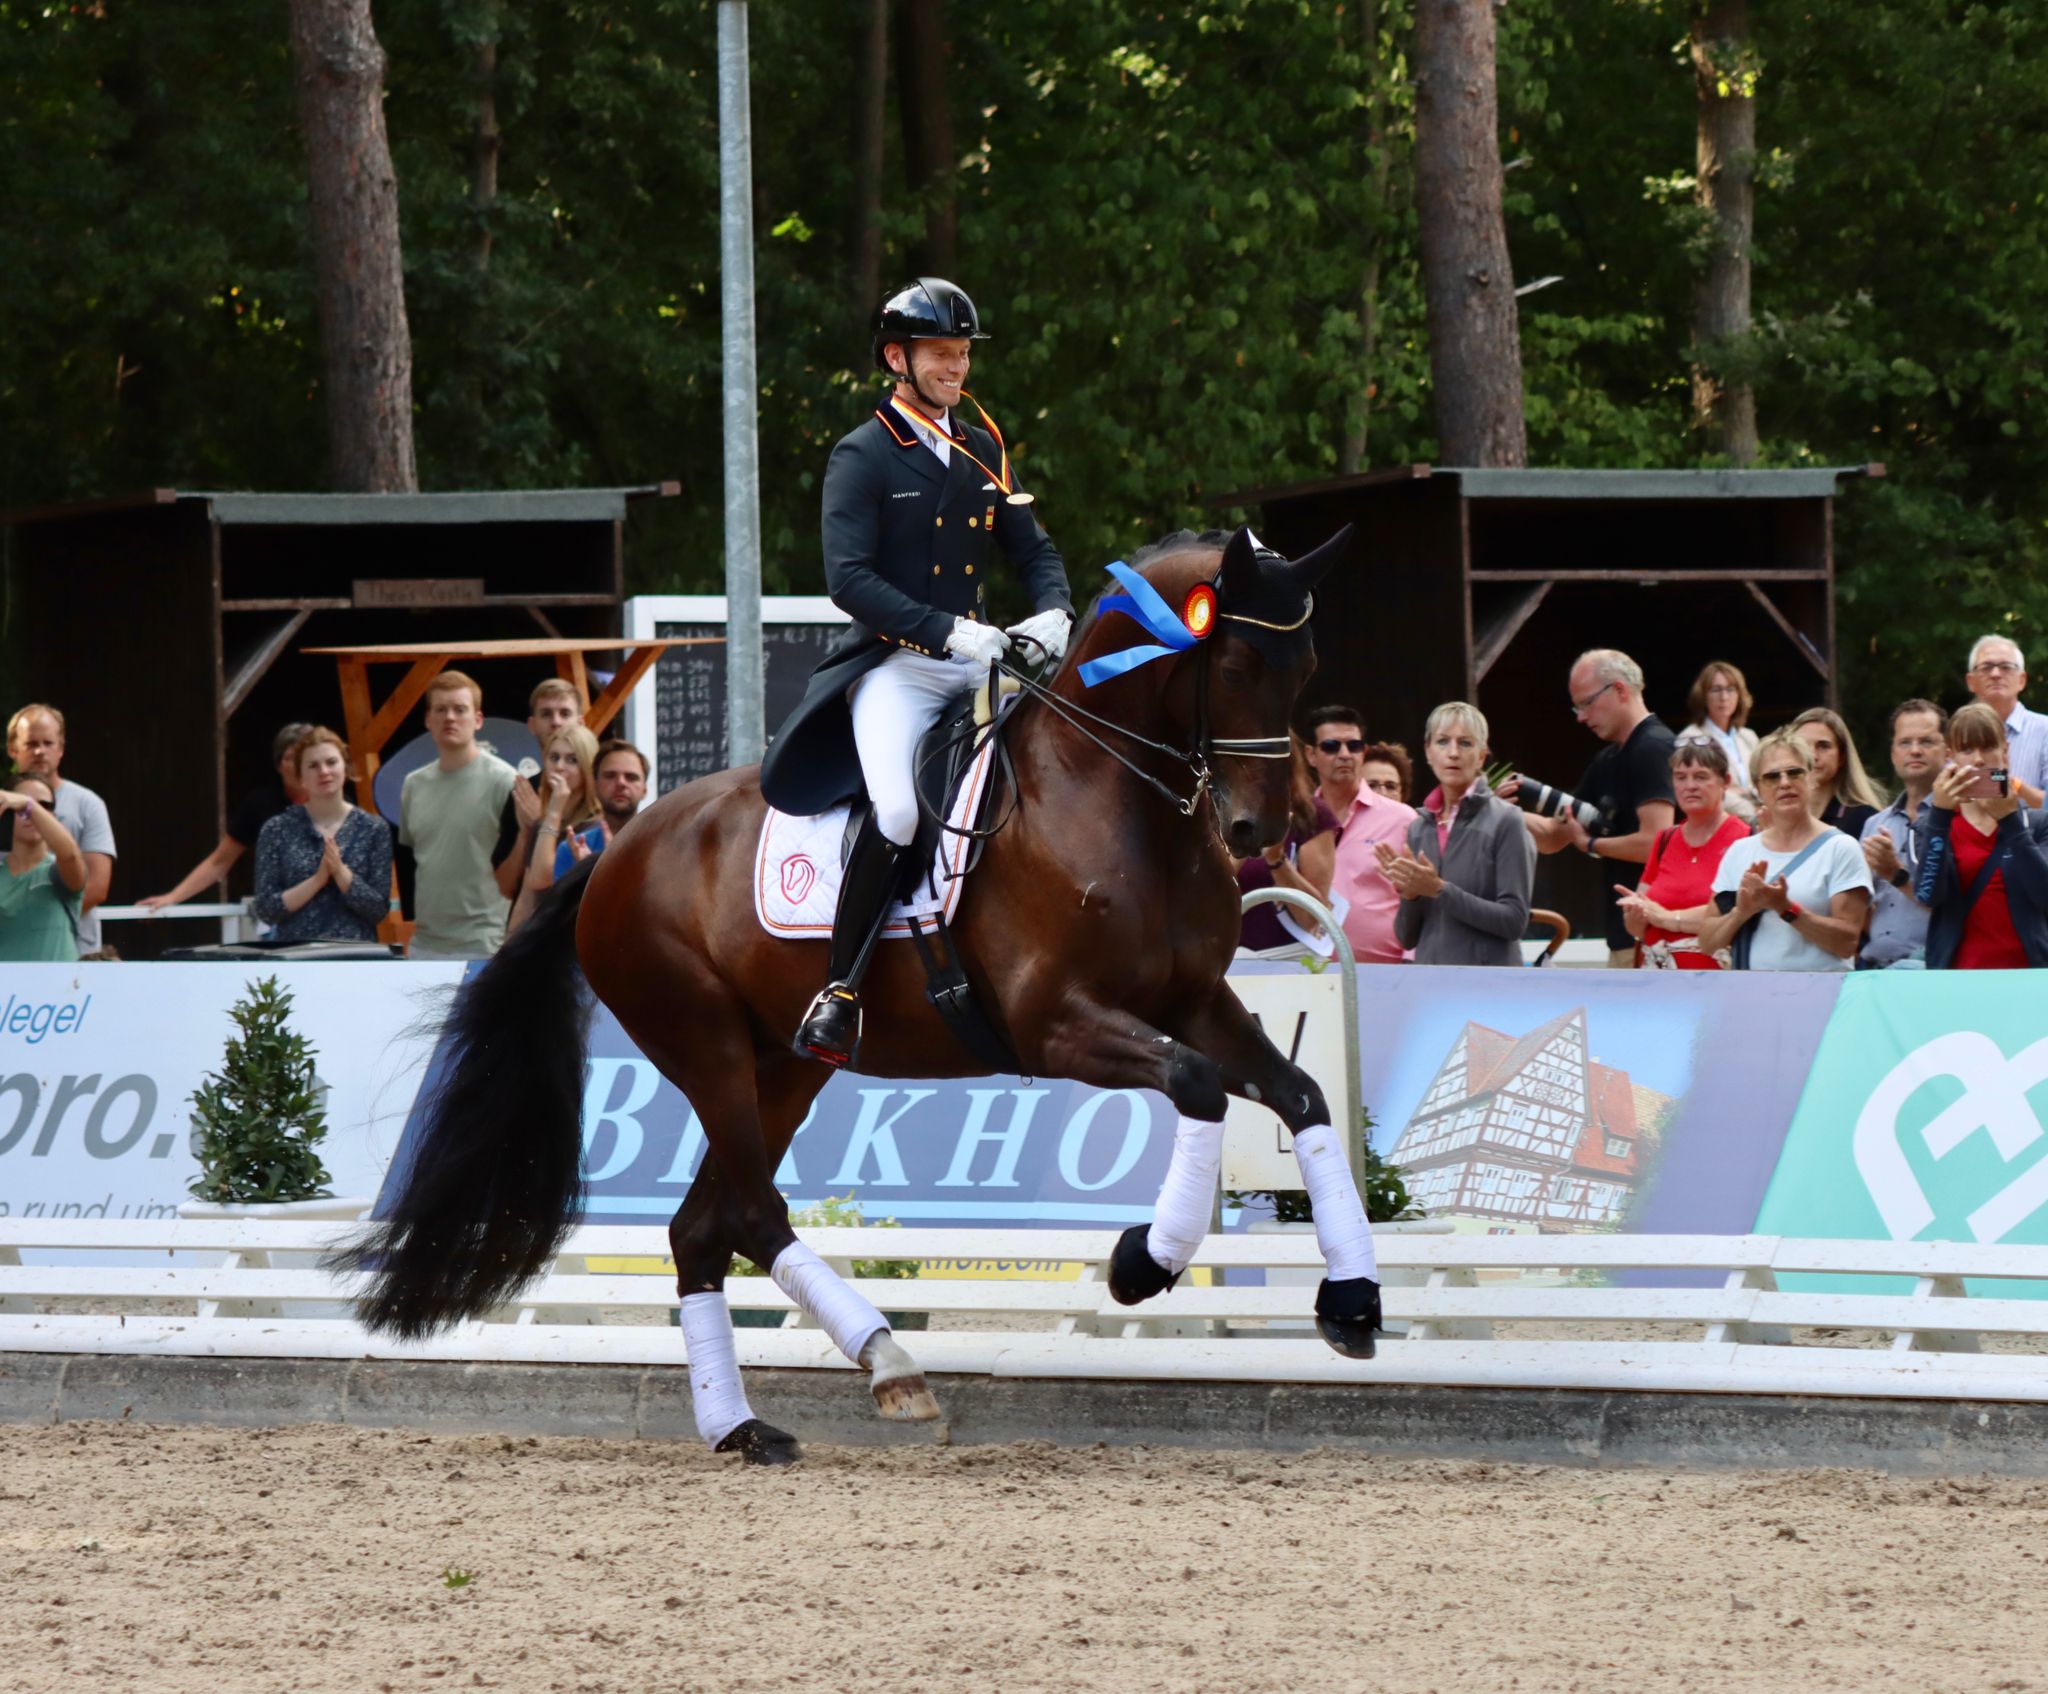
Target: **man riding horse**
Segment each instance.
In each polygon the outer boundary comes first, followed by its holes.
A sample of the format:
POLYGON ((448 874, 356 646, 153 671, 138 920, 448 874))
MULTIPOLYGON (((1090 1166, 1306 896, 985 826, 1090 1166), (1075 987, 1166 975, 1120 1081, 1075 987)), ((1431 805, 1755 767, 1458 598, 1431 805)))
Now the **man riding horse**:
POLYGON ((1064 654, 1073 614, 1063 562, 1015 479, 1001 434, 965 388, 973 341, 987 339, 969 296, 947 280, 922 276, 887 299, 876 314, 872 352, 877 367, 896 379, 891 399, 835 445, 823 486, 822 538, 827 592, 855 622, 817 669, 763 764, 761 784, 769 803, 794 816, 821 814, 865 788, 872 804, 843 868, 825 985, 810 1005, 795 1036, 795 1048, 837 1068, 855 1062, 861 1033, 860 986, 888 909, 903 883, 919 820, 912 759, 920 737, 1015 637, 1051 661, 1064 654), (999 550, 1024 578, 1036 613, 1006 632, 987 623, 985 596, 991 555, 999 550), (963 397, 975 406, 979 427, 955 416, 963 397))
MULTIPOLYGON (((824 494, 827 573, 833 596, 856 620, 762 766, 712 773, 666 794, 604 853, 566 876, 453 1003, 396 1194, 336 1262, 371 1274, 359 1308, 371 1329, 413 1338, 496 1308, 544 1272, 581 1213, 589 995, 692 1105, 708 1149, 668 1230, 697 1426, 707 1446, 771 1466, 800 1456, 797 1439, 752 1414, 723 1283, 735 1253, 752 1260, 864 1372, 881 1415, 928 1421, 940 1411, 923 1371, 873 1303, 796 1236, 775 1173, 837 1063, 882 1077, 986 1076, 992 1067, 945 1017, 914 948, 878 949, 873 942, 919 821, 911 771, 918 734, 1011 641, 1059 657, 1073 625, 1061 560, 1031 515, 993 424, 963 425, 955 413, 979 320, 957 288, 926 278, 884 305, 875 357, 898 381, 891 401, 835 448, 824 494), (816 994, 816 949, 769 933, 755 905, 757 860, 773 806, 810 817, 857 793, 863 775, 874 804, 843 883, 824 994, 816 994), (1022 571, 1037 612, 1006 633, 987 624, 982 591, 995 550, 1022 571), (863 974, 870 999, 888 1012, 860 1039, 863 974)), ((1007 719, 1006 807, 946 935, 975 999, 1022 1074, 1165 1095, 1180 1119, 1154 1220, 1127 1229, 1110 1257, 1108 1293, 1128 1306, 1165 1293, 1198 1251, 1215 1205, 1227 1098, 1260 1102, 1290 1134, 1328 1272, 1313 1301, 1318 1332, 1342 1356, 1370 1360, 1381 1310, 1371 1235, 1340 1131, 1316 1082, 1269 1039, 1226 980, 1241 915, 1233 863, 1283 835, 1287 822, 1290 715, 1314 669, 1314 588, 1351 548, 1349 531, 1289 560, 1242 528, 1226 536, 1177 534, 1106 567, 1120 591, 1098 595, 1065 660, 1007 719)))

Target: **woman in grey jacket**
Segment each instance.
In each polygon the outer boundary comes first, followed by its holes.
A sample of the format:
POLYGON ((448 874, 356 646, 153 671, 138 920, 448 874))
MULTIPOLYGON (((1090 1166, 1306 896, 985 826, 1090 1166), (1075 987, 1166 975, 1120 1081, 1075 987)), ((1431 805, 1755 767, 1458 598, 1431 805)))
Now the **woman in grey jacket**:
POLYGON ((1529 921, 1536 851, 1518 809, 1490 793, 1483 774, 1489 750, 1487 721, 1474 705, 1450 701, 1431 712, 1425 731, 1425 754, 1440 787, 1426 799, 1399 854, 1383 842, 1375 849, 1381 869, 1402 897, 1395 925, 1396 938, 1423 964, 1521 965, 1520 941, 1529 921))

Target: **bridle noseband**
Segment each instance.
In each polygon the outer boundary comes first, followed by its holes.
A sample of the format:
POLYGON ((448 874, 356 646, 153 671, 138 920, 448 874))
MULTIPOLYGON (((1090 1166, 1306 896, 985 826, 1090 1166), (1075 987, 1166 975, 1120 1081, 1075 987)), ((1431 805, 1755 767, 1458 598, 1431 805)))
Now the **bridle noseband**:
MULTIPOLYGON (((1261 737, 1219 738, 1208 735, 1208 694, 1213 644, 1207 642, 1195 680, 1195 720, 1190 747, 1179 747, 1147 737, 1128 727, 1060 697, 1031 673, 999 656, 992 668, 1017 682, 1021 694, 1038 699, 1073 729, 1167 801, 1184 818, 1192 819, 1214 787, 1210 759, 1289 759, 1293 746, 1289 733, 1261 737), (1193 778, 1193 788, 1185 798, 1095 732, 1099 729, 1120 736, 1140 750, 1182 763, 1193 778)), ((983 831, 954 825, 934 812, 918 784, 920 809, 944 832, 980 843, 1000 832, 1019 803, 1013 771, 1010 774, 1011 802, 993 825, 983 831)), ((1309 593, 1300 616, 1285 624, 1218 609, 1216 618, 1283 635, 1299 632, 1313 615, 1314 597, 1309 593)), ((993 715, 984 733, 995 742, 1008 772, 1007 744, 998 737, 1000 722, 993 715)), ((1049 654, 1032 638, 1022 635, 1015 640, 1039 648, 1041 669, 1049 654)), ((969 737, 983 735, 983 726, 968 726, 969 737)), ((1220 839, 1221 833, 1212 804, 1210 820, 1220 839)), ((946 749, 939 747, 927 757, 936 757, 946 749)), ((944 745, 951 746, 962 738, 954 736, 944 745)))
MULTIPOLYGON (((1192 818, 1214 785, 1210 759, 1291 759, 1291 737, 1286 733, 1268 737, 1220 738, 1208 734, 1208 696, 1213 644, 1207 643, 1196 676, 1195 722, 1190 746, 1182 748, 1148 738, 1129 728, 1059 697, 1043 684, 1002 658, 995 660, 997 668, 1017 681, 1023 693, 1038 698, 1078 732, 1173 805, 1183 817, 1192 818), (1184 763, 1194 780, 1193 790, 1184 798, 1090 729, 1089 724, 1121 736, 1142 750, 1184 763)), ((1286 634, 1303 629, 1313 612, 1314 602, 1312 593, 1301 615, 1286 625, 1219 610, 1217 618, 1286 634)))

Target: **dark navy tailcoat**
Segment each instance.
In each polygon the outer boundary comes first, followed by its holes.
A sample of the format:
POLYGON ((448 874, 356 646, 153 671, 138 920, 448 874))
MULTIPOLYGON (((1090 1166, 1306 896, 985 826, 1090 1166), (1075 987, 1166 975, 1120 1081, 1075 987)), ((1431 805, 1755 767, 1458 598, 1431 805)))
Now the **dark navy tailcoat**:
MULTIPOLYGON (((894 409, 886 406, 835 444, 824 478, 821 539, 828 594, 854 621, 815 670, 803 699, 779 730, 762 766, 762 790, 771 804, 790 815, 816 815, 860 792, 861 778, 846 692, 854 682, 899 649, 941 657, 956 617, 984 620, 987 574, 997 553, 1022 575, 1035 611, 1072 608, 1063 561, 1029 505, 1010 504, 986 472, 955 445, 945 466, 894 409)), ((1001 449, 989 432, 954 415, 954 435, 984 465, 1002 470, 1001 449)))

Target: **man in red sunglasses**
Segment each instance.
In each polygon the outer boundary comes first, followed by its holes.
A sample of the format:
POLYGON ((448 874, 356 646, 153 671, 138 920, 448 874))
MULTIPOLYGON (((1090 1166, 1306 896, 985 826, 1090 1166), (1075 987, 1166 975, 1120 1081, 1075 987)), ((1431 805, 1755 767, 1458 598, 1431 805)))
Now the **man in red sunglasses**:
POLYGON ((1308 723, 1308 759, 1318 778, 1318 794, 1340 824, 1331 894, 1334 907, 1342 912, 1342 927, 1359 962, 1400 963, 1404 953, 1393 932, 1400 897, 1378 867, 1374 846, 1382 840, 1400 847, 1416 811, 1396 798, 1372 792, 1362 785, 1363 755, 1367 744, 1362 715, 1352 707, 1330 704, 1317 708, 1308 723))

